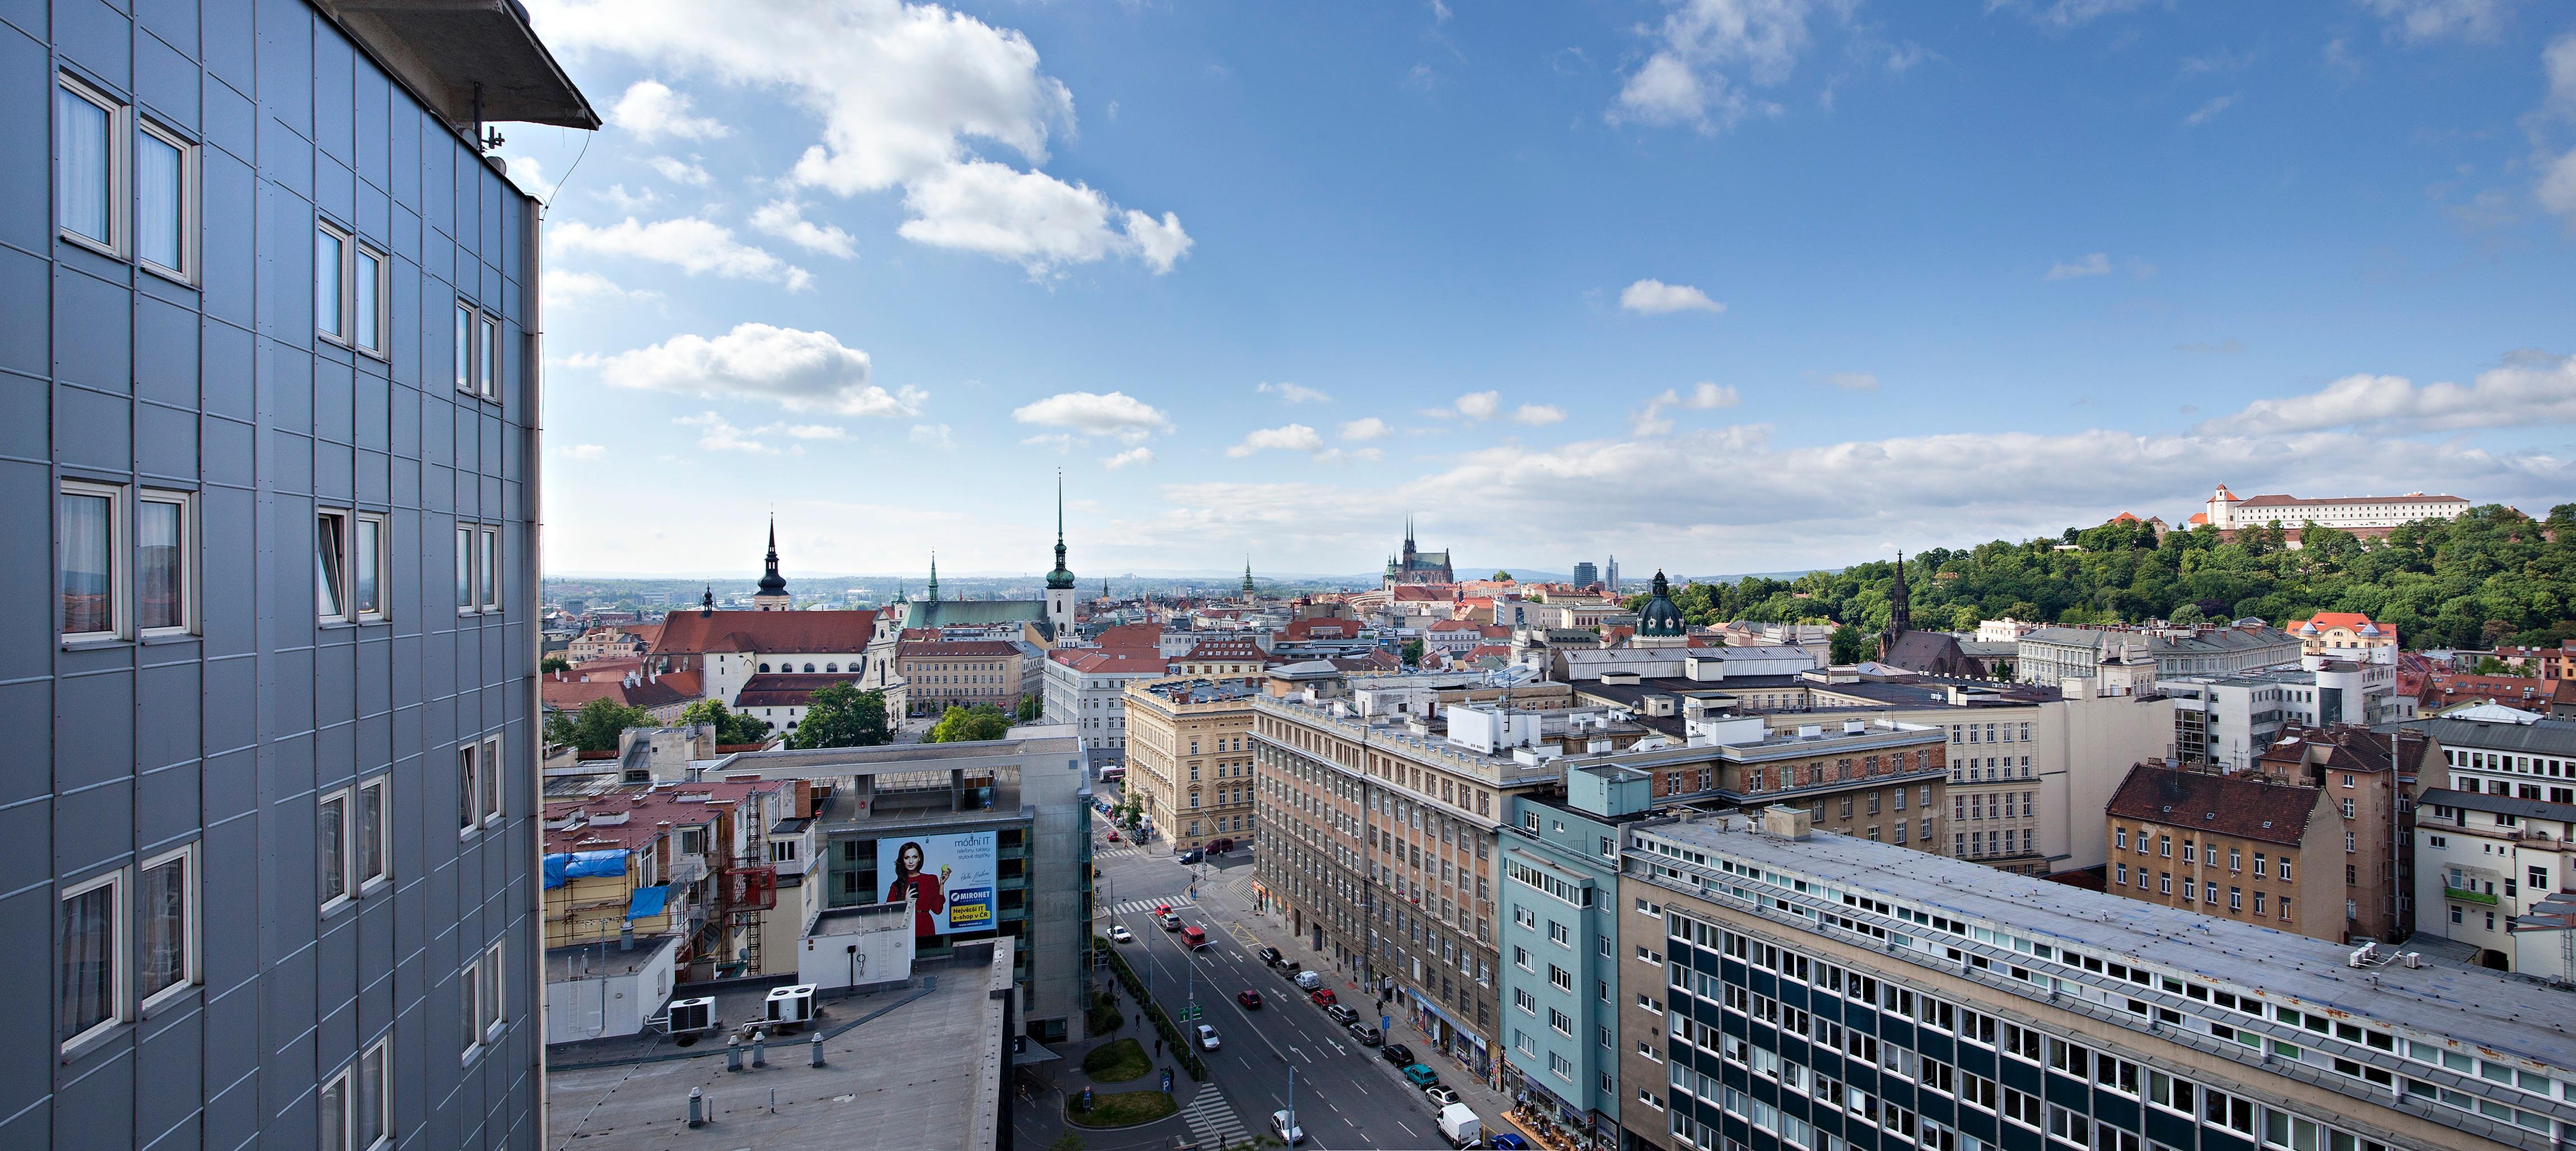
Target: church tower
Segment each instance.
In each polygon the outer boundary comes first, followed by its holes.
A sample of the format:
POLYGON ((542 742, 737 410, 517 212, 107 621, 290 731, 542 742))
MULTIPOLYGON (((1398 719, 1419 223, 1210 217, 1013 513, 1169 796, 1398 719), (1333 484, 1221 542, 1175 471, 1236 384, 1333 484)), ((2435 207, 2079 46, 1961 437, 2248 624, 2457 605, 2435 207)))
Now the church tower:
POLYGON ((768 547, 765 559, 765 573, 758 583, 758 592, 751 598, 756 611, 791 611, 792 599, 786 589, 786 583, 779 569, 779 558, 775 538, 774 514, 770 520, 768 547))
POLYGON ((1076 587, 1076 577, 1067 566, 1063 527, 1063 495, 1060 471, 1058 477, 1058 535, 1054 550, 1055 565, 1046 577, 1046 613, 1055 637, 1070 637, 1074 634, 1076 587))
POLYGON ((1247 559, 1241 588, 1242 600, 1248 604, 1254 602, 1257 597, 1255 582, 1249 557, 1247 559))
POLYGON ((1891 638, 1902 635, 1911 630, 1910 615, 1910 597, 1905 580, 1905 570, 1903 554, 1900 550, 1897 554, 1894 583, 1890 592, 1891 614, 1888 633, 1891 638))

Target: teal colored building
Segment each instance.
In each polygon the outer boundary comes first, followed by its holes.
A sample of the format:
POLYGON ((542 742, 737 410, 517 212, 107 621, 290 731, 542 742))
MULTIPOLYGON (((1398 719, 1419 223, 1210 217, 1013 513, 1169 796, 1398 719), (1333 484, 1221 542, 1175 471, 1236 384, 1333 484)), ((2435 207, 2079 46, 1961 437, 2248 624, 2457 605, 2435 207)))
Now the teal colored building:
POLYGON ((1617 879, 1624 826, 1647 819, 1652 777, 1632 769, 1606 765, 1568 771, 1563 790, 1514 795, 1501 836, 1501 996, 1505 1086, 1574 1128, 1591 1131, 1607 1146, 1620 1146, 1618 1064, 1621 1037, 1615 927, 1617 879))

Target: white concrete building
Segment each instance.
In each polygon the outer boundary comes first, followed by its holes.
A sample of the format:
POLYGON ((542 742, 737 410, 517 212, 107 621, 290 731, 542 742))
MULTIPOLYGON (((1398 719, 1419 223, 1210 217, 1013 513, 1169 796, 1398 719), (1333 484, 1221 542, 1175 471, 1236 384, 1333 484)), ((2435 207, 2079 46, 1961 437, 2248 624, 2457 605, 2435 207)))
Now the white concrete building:
POLYGON ((2204 522, 2226 531, 2277 523, 2286 529, 2297 529, 2311 521, 2321 526, 2378 533, 2411 521, 2456 518, 2471 509, 2469 501, 2453 495, 2428 495, 2418 492, 2403 495, 2303 499, 2283 494, 2266 494, 2246 499, 2238 497, 2221 483, 2207 502, 2204 511, 2186 522, 2189 526, 2204 522))
POLYGON ((1157 652, 1129 648, 1060 650, 1049 653, 1044 672, 1044 712, 1050 722, 1072 724, 1085 749, 1106 753, 1107 759, 1123 758, 1126 739, 1125 685, 1165 675, 1169 663, 1157 652))

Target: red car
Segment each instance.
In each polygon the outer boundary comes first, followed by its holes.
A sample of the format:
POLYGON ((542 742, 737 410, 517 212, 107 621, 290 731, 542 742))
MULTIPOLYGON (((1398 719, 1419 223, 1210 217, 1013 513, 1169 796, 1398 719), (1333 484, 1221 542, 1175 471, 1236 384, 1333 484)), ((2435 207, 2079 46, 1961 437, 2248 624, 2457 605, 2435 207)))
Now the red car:
POLYGON ((1329 988, 1318 988, 1310 993, 1309 999, 1319 1007, 1332 1006, 1338 1001, 1334 990, 1329 988))
POLYGON ((1121 842, 1121 837, 1119 832, 1115 830, 1110 830, 1107 835, 1107 841, 1113 843, 1121 842))
POLYGON ((1249 1009, 1259 1009, 1262 1005, 1262 998, 1256 990, 1248 989, 1239 992, 1235 998, 1242 1007, 1249 1009))

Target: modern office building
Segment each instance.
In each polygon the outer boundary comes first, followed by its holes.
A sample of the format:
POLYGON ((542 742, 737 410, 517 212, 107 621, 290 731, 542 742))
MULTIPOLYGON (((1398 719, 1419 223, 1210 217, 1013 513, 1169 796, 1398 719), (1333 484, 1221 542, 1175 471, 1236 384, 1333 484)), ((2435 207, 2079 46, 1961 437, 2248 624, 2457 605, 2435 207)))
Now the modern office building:
POLYGON ((0 237, 0 403, 9 587, 0 689, 21 717, 0 802, 0 921, 43 1018, 0 1030, 0 1147, 536 1147, 539 1137, 537 804, 538 210, 478 143, 483 119, 595 128, 599 122, 512 4, 212 2, 16 6, 0 17, 18 89, 0 237))
POLYGON ((1806 830, 1802 811, 1772 808, 1756 826, 1741 813, 1629 827, 1620 888, 1620 1000, 1634 1038, 1622 1041, 1622 1108, 1630 1147, 1833 1151, 2081 1148, 2117 1151, 2387 1151, 2428 1148, 2554 1148, 2576 1133, 2576 1008, 2538 983, 2469 966, 2408 960, 2383 946, 2360 949, 1806 830))
MULTIPOLYGON (((789 906, 787 875, 823 885, 806 918, 790 931, 771 930, 761 947, 813 946, 815 919, 841 909, 914 899, 916 961, 945 962, 979 941, 1011 936, 1019 1000, 1014 1011, 1028 1038, 1044 1042, 1066 1039, 1080 1007, 1090 914, 1090 785, 1076 731, 1066 724, 1018 726, 999 741, 736 753, 697 770, 705 781, 804 780, 810 791, 813 816, 766 828, 758 853, 736 861, 744 869, 776 868, 782 907, 789 906), (797 852, 819 850, 820 863, 797 852)), ((771 956, 736 957, 755 971, 777 967, 771 956)))

